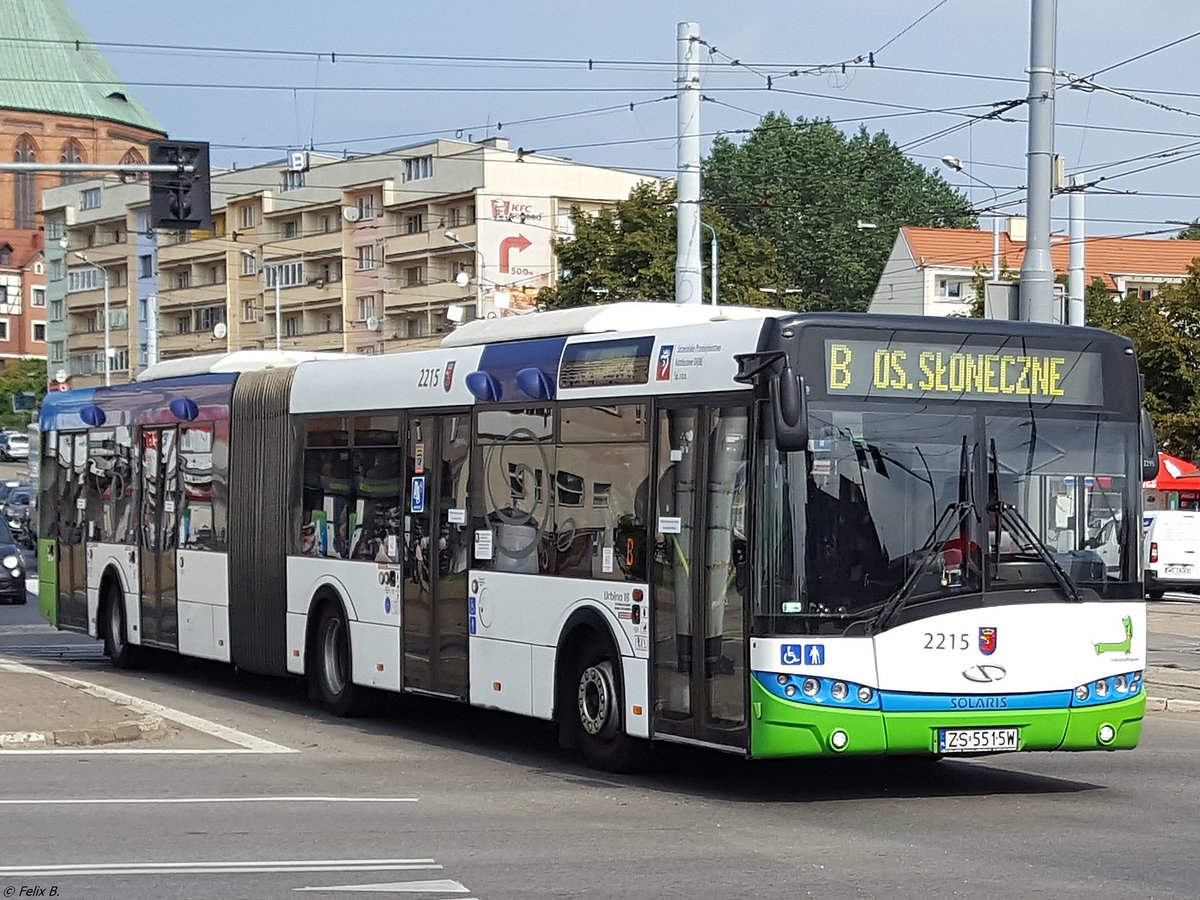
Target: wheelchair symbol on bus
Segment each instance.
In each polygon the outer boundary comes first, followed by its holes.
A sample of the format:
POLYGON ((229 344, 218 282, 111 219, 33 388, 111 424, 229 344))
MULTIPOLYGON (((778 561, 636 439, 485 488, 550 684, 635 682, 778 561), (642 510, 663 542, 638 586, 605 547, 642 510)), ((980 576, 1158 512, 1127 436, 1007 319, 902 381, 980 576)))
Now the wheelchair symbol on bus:
POLYGON ((781 648, 781 665, 801 665, 820 666, 825 664, 825 644, 783 644, 781 648))

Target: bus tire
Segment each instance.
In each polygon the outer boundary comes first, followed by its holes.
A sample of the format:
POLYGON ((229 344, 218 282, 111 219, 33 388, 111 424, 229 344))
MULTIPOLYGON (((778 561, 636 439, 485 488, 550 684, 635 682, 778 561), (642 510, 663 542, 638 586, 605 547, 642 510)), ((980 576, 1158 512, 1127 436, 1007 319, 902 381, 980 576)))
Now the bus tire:
POLYGON ((1153 601, 1162 600, 1165 594, 1165 590, 1149 590, 1146 594, 1147 598, 1153 601))
POLYGON ((351 652, 348 626, 339 604, 328 602, 321 606, 318 618, 313 647, 314 677, 319 701, 326 710, 335 716, 344 717, 356 715, 361 707, 363 690, 352 682, 351 652))
POLYGON ((100 614, 100 619, 103 624, 102 634, 105 654, 115 667, 123 669, 135 668, 138 662, 138 648, 130 644, 127 638, 128 634, 123 593, 115 583, 110 582, 103 595, 100 614))
POLYGON ((623 703, 620 674, 619 657, 610 642, 593 633, 583 643, 570 670, 574 676, 566 687, 563 714, 573 732, 573 743, 580 746, 588 763, 595 768, 611 772, 631 772, 643 767, 646 757, 646 742, 627 735, 623 729, 623 703))

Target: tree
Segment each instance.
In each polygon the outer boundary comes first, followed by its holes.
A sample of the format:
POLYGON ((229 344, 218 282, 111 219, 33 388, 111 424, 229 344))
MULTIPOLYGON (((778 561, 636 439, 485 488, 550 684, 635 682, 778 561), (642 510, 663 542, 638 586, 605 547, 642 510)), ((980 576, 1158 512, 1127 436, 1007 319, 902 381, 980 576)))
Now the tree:
POLYGON ((1200 219, 1195 219, 1190 224, 1179 231, 1174 237, 1174 239, 1189 240, 1200 240, 1200 219))
MULTIPOLYGON (((571 307, 620 300, 675 300, 676 225, 674 184, 643 184, 635 187, 628 199, 597 215, 589 215, 577 208, 573 209, 574 237, 556 243, 557 258, 562 274, 557 284, 538 293, 538 304, 551 308, 571 307)), ((719 246, 719 302, 724 305, 768 305, 769 298, 758 287, 782 287, 784 280, 776 266, 775 250, 767 241, 739 234, 725 218, 712 209, 704 208, 701 217, 717 231, 719 246)), ((710 241, 706 229, 701 238, 706 250, 710 241)), ((705 291, 709 283, 706 263, 705 291)))
POLYGON ((1125 335, 1132 340, 1145 381, 1145 405, 1154 420, 1162 449, 1181 458, 1194 459, 1200 456, 1200 373, 1195 362, 1200 356, 1200 269, 1194 263, 1185 282, 1168 286, 1150 300, 1116 297, 1098 278, 1089 286, 1085 296, 1088 323, 1125 335))
POLYGON ((33 408, 37 406, 46 393, 47 385, 47 372, 45 360, 36 359, 9 360, 0 371, 0 427, 11 428, 24 428, 31 423, 32 411, 13 412, 13 395, 22 392, 33 393, 33 408))
POLYGON ((882 132, 872 135, 863 129, 850 138, 828 121, 792 120, 781 113, 768 115, 745 141, 739 144, 718 136, 702 171, 706 197, 742 232, 771 241, 790 286, 802 288, 807 307, 820 309, 865 310, 901 226, 976 227, 969 203, 939 176, 911 160, 882 132))

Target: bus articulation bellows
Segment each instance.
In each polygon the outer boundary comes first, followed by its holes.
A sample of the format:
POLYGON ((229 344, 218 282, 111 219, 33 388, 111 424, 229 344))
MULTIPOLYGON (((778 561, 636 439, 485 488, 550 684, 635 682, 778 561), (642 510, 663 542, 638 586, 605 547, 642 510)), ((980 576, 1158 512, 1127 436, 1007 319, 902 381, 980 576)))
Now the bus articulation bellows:
POLYGON ((1130 342, 1103 331, 1021 323, 625 303, 465 324, 438 349, 373 357, 253 352, 161 362, 129 385, 51 393, 40 411, 40 607, 52 623, 102 639, 114 664, 131 665, 150 648, 233 663, 252 672, 307 677, 326 709, 351 715, 368 689, 421 693, 549 720, 599 768, 631 768, 651 740, 695 743, 759 758, 851 754, 927 755, 1136 746, 1145 707, 1145 611, 1139 562, 1139 482, 1156 459, 1130 342))

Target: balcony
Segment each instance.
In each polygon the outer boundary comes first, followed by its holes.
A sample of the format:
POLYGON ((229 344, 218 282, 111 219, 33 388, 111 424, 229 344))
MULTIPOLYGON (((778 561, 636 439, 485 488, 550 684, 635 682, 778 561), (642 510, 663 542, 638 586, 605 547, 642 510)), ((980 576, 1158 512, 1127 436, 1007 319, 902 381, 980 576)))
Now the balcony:
POLYGON ((422 310, 429 306, 443 306, 450 303, 468 303, 474 306, 476 295, 476 286, 470 283, 462 288, 454 281, 441 281, 432 283, 391 288, 384 296, 384 304, 386 312, 413 312, 422 310))
POLYGON ((210 264, 214 261, 223 261, 226 253, 230 248, 230 240, 223 238, 162 245, 157 246, 157 258, 160 269, 172 265, 188 262, 205 262, 210 264))
POLYGON ((119 242, 111 242, 88 247, 73 248, 67 258, 71 265, 75 265, 78 260, 78 253, 86 256, 91 262, 104 266, 110 266, 128 263, 131 256, 136 255, 136 244, 127 240, 119 242))
POLYGON ((176 358, 213 353, 224 352, 227 344, 224 340, 219 341, 212 336, 211 332, 205 331, 194 331, 189 333, 182 334, 175 332, 160 332, 158 340, 158 350, 160 358, 176 358))
POLYGON ((268 241, 259 252, 265 252, 268 265, 276 258, 294 258, 298 256, 340 256, 344 236, 341 231, 303 235, 292 238, 281 238, 268 241))
POLYGON ((451 249, 464 250, 457 242, 445 237, 445 230, 453 231, 461 242, 473 245, 477 237, 477 226, 473 223, 469 225, 456 226, 451 228, 424 231, 412 234, 395 235, 384 240, 384 258, 389 261, 410 255, 451 249))
POLYGON ((227 291, 228 285, 224 283, 219 283, 179 288, 160 288, 157 295, 159 308, 183 306, 204 306, 225 305, 227 301, 227 291))
MULTIPOLYGON (((104 290, 102 286, 92 290, 71 292, 66 295, 66 307, 69 312, 89 308, 102 306, 104 301, 104 290)), ((124 293, 116 294, 127 290, 126 286, 114 287, 110 285, 110 303, 114 296, 124 297, 124 293)))

